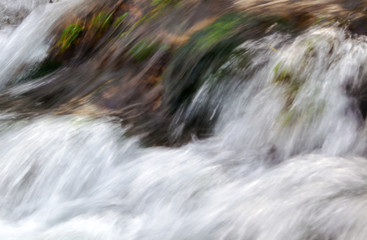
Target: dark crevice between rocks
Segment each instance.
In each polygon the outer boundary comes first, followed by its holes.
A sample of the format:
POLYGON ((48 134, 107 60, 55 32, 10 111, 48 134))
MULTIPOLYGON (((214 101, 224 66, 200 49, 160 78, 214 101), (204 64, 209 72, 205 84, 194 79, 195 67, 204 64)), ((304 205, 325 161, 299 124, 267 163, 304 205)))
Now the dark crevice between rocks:
POLYGON ((351 98, 351 102, 349 108, 355 112, 360 116, 361 120, 361 125, 366 120, 367 116, 367 76, 362 76, 364 71, 364 67, 361 67, 358 74, 357 73, 357 77, 361 79, 359 84, 357 85, 353 84, 354 80, 352 76, 349 82, 348 80, 347 83, 345 87, 346 95, 351 98))

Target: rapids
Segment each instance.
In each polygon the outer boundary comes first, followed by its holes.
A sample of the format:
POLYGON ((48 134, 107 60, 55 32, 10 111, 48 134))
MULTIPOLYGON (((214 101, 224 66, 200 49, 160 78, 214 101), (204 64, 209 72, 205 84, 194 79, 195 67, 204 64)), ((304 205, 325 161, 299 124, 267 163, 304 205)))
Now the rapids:
MULTIPOLYGON (((203 140, 192 139, 191 143, 178 148, 154 147, 144 148, 137 137, 126 137, 118 119, 104 117, 96 118, 74 114, 62 116, 51 113, 31 118, 17 118, 16 113, 2 112, 0 118, 0 240, 37 239, 160 240, 218 239, 301 240, 362 240, 367 238, 367 174, 366 129, 359 91, 366 87, 367 38, 353 36, 337 26, 311 28, 295 37, 277 32, 261 39, 245 41, 238 49, 251 53, 252 59, 244 69, 240 67, 241 56, 233 56, 221 68, 236 71, 235 78, 245 77, 248 71, 253 71, 252 75, 240 84, 228 89, 229 93, 221 97, 219 91, 208 91, 213 86, 203 85, 183 115, 196 111, 210 98, 219 98, 220 106, 212 106, 213 114, 220 111, 213 136, 203 140)), ((27 11, 22 21, 0 21, 0 86, 4 89, 14 74, 19 74, 46 57, 49 46, 47 37, 52 26, 63 13, 82 6, 82 1, 66 0, 51 4, 46 1, 18 1, 1 1, 7 12, 27 11)), ((30 87, 25 82, 20 87, 30 87)))

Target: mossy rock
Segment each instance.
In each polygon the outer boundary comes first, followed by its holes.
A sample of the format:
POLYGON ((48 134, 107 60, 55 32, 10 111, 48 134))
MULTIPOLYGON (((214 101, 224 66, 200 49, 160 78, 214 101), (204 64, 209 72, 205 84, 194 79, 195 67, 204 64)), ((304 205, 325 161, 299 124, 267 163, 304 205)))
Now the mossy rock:
POLYGON ((223 16, 206 28, 194 34, 186 44, 176 51, 170 64, 165 74, 164 83, 166 90, 166 94, 165 98, 173 111, 186 100, 190 101, 191 98, 203 83, 206 76, 214 73, 228 60, 235 48, 239 46, 243 41, 241 34, 243 25, 248 19, 242 15, 233 13, 223 16))
POLYGON ((221 109, 223 97, 218 97, 210 98, 199 96, 202 94, 209 96, 218 96, 216 91, 221 91, 224 95, 233 84, 228 81, 237 81, 236 78, 231 78, 237 71, 236 67, 247 67, 251 58, 251 53, 246 49, 238 49, 240 44, 253 37, 249 32, 257 32, 258 21, 253 17, 235 13, 230 13, 219 18, 213 23, 207 27, 193 34, 186 43, 174 52, 170 62, 163 76, 163 81, 164 91, 163 100, 169 114, 174 114, 178 112, 186 112, 189 114, 178 114, 175 122, 184 132, 201 138, 209 136, 221 109), (192 108, 192 102, 199 98, 200 104, 195 104, 195 108, 188 110, 188 108, 192 108), (198 91, 204 86, 203 91, 198 91), (235 64, 234 60, 239 60, 235 64), (234 61, 232 65, 228 63, 234 61))
POLYGON ((120 27, 127 17, 128 17, 129 13, 130 12, 127 12, 125 13, 119 17, 114 20, 113 27, 116 28, 120 27))
POLYGON ((135 60, 139 62, 143 61, 147 59, 153 55, 159 50, 168 50, 169 46, 154 40, 150 40, 145 38, 141 40, 132 47, 129 51, 130 56, 135 60))
POLYGON ((296 76, 298 74, 293 73, 289 67, 288 68, 282 65, 280 61, 274 68, 274 77, 273 81, 274 83, 287 85, 290 93, 294 94, 297 92, 304 82, 305 81, 296 76))
POLYGON ((299 74, 293 72, 290 66, 286 66, 281 62, 279 62, 274 68, 274 74, 273 83, 277 84, 281 84, 286 90, 285 95, 286 93, 286 105, 285 107, 286 111, 291 107, 297 94, 305 81, 305 80, 299 77, 299 74))
POLYGON ((281 63, 278 63, 274 68, 274 77, 273 82, 276 83, 281 83, 290 84, 293 82, 294 82, 292 78, 290 70, 283 67, 281 63))
POLYGON ((193 41, 194 48, 200 51, 205 51, 216 46, 219 43, 224 41, 233 35, 236 29, 241 23, 243 19, 235 15, 229 15, 221 18, 208 27, 208 28, 194 36, 193 41))
POLYGON ((77 39, 83 30, 83 28, 78 24, 72 24, 67 27, 64 30, 62 34, 58 43, 59 48, 60 46, 60 50, 61 54, 63 52, 71 46, 77 39))
POLYGON ((111 13, 108 13, 104 11, 101 11, 98 15, 93 18, 91 22, 91 28, 96 30, 99 31, 105 31, 109 28, 113 21, 113 17, 111 13))

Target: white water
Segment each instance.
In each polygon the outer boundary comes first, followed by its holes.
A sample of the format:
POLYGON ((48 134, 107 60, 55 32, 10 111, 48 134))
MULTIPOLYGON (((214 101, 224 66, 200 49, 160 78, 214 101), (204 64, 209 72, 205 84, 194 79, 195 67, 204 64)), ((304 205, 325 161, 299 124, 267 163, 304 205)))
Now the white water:
POLYGON ((1 134, 0 193, 3 197, 0 202, 1 229, 0 239, 289 239, 328 239, 333 235, 339 239, 365 239, 367 232, 364 226, 367 212, 365 194, 367 175, 365 159, 329 157, 325 155, 311 155, 290 159, 272 167, 257 161, 243 153, 223 147, 220 142, 212 140, 201 143, 196 143, 174 150, 159 148, 141 149, 136 140, 121 138, 119 127, 102 120, 97 121, 73 117, 53 117, 49 116, 30 122, 25 121, 14 125, 1 134))
MULTIPOLYGON (((4 116, 0 125, 0 239, 10 240, 63 239, 134 240, 203 239, 318 240, 324 239, 363 240, 367 238, 367 162, 365 158, 366 130, 362 118, 352 105, 354 101, 345 91, 346 83, 357 88, 364 82, 367 47, 366 39, 349 39, 342 29, 311 29, 295 39, 282 35, 273 35, 261 40, 245 42, 241 47, 256 53, 249 68, 257 69, 256 74, 226 100, 214 136, 206 140, 194 142, 178 149, 158 148, 141 148, 138 138, 124 138, 122 128, 108 119, 91 119, 75 116, 62 117, 49 115, 30 120, 12 122, 4 116), (275 81, 275 74, 286 70, 292 77, 291 83, 275 81), (296 79, 299 89, 293 89, 296 79), (293 93, 293 101, 288 100, 293 93)), ((205 85, 196 98, 192 108, 206 95, 205 85)), ((224 66, 235 68, 238 58, 234 59, 224 66)), ((236 77, 241 78, 241 68, 236 77)))
POLYGON ((11 24, 15 24, 22 20, 25 17, 34 9, 40 5, 45 4, 49 1, 45 0, 2 0, 0 3, 0 25, 11 24))
POLYGON ((356 100, 347 94, 346 86, 349 85, 357 89, 361 89, 366 80, 367 45, 366 38, 352 39, 348 38, 343 30, 335 28, 327 29, 312 29, 288 43, 276 52, 265 48, 288 40, 287 36, 273 35, 260 41, 244 43, 243 48, 258 52, 250 68, 263 63, 269 61, 247 84, 236 100, 230 99, 217 131, 234 148, 260 152, 275 148, 279 158, 283 159, 299 153, 315 151, 332 155, 341 155, 348 154, 361 155, 365 149, 366 139, 366 131, 362 117, 356 108, 356 100), (276 71, 289 73, 293 81, 299 83, 290 83, 274 82, 276 71), (287 99, 293 92, 294 96, 293 102, 287 104, 287 99), (301 85, 297 90, 293 90, 295 84, 301 85))
POLYGON ((56 2, 52 4, 47 4, 48 1, 37 1, 19 0, 14 2, 11 1, 3 3, 5 7, 5 10, 11 8, 20 11, 26 9, 31 12, 22 22, 20 25, 15 27, 11 25, 2 23, 4 29, 1 29, 1 21, 0 25, 0 87, 4 87, 5 84, 13 78, 13 79, 25 72, 31 70, 33 65, 40 62, 45 58, 50 47, 50 41, 49 36, 51 31, 59 18, 83 2, 83 0, 64 1, 56 2))

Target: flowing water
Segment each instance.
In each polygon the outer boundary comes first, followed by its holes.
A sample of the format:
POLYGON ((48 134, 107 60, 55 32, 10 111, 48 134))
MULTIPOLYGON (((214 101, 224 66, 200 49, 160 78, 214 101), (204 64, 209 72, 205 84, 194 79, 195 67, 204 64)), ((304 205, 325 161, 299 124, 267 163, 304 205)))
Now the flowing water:
MULTIPOLYGON (((30 9, 34 8, 27 17, 19 26, 6 25, 0 34, 0 42, 1 46, 0 53, 0 64, 2 67, 0 71, 0 86, 3 86, 7 83, 8 79, 15 75, 29 70, 33 65, 42 61, 47 55, 47 51, 49 48, 50 41, 46 41, 52 28, 52 27, 63 14, 82 2, 81 0, 53 3, 55 4, 40 4, 45 1, 23 1, 18 1, 21 7, 17 11, 21 11, 23 7, 30 9)), ((5 2, 5 10, 7 10, 6 6, 13 6, 13 2, 9 1, 9 3, 5 2)))
MULTIPOLYGON (((240 67, 241 56, 233 56, 222 68, 236 71, 234 78, 246 78, 248 70, 255 72, 221 100, 222 107, 213 107, 213 112, 221 111, 213 136, 205 140, 194 140, 181 148, 142 148, 137 137, 125 137, 119 123, 115 119, 103 118, 96 119, 78 115, 60 116, 49 114, 30 119, 16 120, 14 114, 2 113, 0 120, 0 239, 10 240, 27 239, 101 239, 157 239, 259 239, 263 240, 304 239, 318 240, 325 239, 367 239, 367 189, 366 128, 356 93, 366 85, 367 39, 360 37, 350 37, 342 28, 331 27, 310 29, 295 38, 285 34, 273 34, 261 39, 244 42, 239 48, 252 54, 251 62, 245 67, 240 67)), ((30 66, 44 58, 48 48, 46 36, 52 25, 63 13, 79 6, 81 1, 66 1, 48 5, 45 1, 15 1, 22 6, 11 6, 16 9, 26 8, 30 12, 20 24, 3 24, 0 30, 0 81, 2 88, 17 71, 20 65, 30 66)), ((208 84, 204 85, 197 94, 187 112, 193 111, 207 98, 211 98, 208 84)), ((13 5, 8 0, 3 5, 13 5)))

